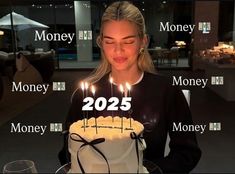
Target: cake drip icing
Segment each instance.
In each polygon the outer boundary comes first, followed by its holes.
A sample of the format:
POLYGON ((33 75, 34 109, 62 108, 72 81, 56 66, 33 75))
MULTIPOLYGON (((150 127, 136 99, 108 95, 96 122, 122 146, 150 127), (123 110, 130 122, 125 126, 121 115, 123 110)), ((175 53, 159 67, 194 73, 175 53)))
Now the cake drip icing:
POLYGON ((135 132, 136 134, 140 134, 144 129, 143 125, 137 121, 134 121, 131 117, 131 126, 130 123, 130 118, 123 117, 123 125, 122 127, 121 120, 122 118, 117 116, 113 118, 110 116, 106 117, 100 116, 97 119, 97 132, 96 134, 96 129, 95 118, 93 117, 88 120, 88 122, 86 121, 84 122, 89 124, 88 125, 86 124, 84 130, 84 124, 83 120, 80 120, 72 124, 70 128, 70 132, 76 133, 83 136, 87 140, 91 140, 96 139, 101 137, 106 139, 107 140, 117 139, 130 138, 130 134, 131 132, 135 132), (120 130, 123 129, 123 131, 120 130), (114 121, 111 120, 113 119, 114 121))

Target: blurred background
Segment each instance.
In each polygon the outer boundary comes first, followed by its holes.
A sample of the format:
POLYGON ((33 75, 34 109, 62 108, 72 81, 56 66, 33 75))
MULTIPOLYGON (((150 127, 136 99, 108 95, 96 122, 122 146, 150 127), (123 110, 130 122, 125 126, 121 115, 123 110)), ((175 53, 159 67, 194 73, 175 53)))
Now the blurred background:
MULTIPOLYGON (((0 146, 0 170, 7 162, 19 159, 31 159, 35 162, 39 172, 54 172, 60 165, 56 156, 62 145, 62 136, 57 132, 49 132, 50 123, 64 123, 70 103, 70 97, 72 93, 78 86, 78 82, 95 68, 100 61, 100 50, 96 43, 96 38, 100 31, 100 21, 105 8, 114 1, 109 0, 75 1, 71 0, 0 0, 0 135, 2 139, 0 146), (50 84, 49 90, 45 95, 37 93, 26 93, 12 92, 12 82, 16 79, 23 82, 28 76, 18 76, 17 73, 20 69, 16 60, 19 52, 23 53, 25 59, 33 68, 39 75, 36 81, 50 84), (47 125, 47 130, 44 136, 32 134, 10 134, 10 124, 18 122, 23 124, 42 125, 47 125), (75 34, 71 44, 67 41, 51 40, 55 33, 75 34), (66 82, 66 90, 62 92, 52 91, 52 82, 66 82), (36 40, 36 32, 45 35, 49 41, 36 40)), ((149 40, 148 49, 158 72, 172 79, 172 76, 195 79, 200 78, 209 79, 205 90, 200 87, 181 86, 182 89, 189 89, 191 93, 191 102, 190 106, 194 122, 200 124, 208 124, 212 122, 221 122, 222 131, 207 131, 203 134, 197 134, 199 144, 202 150, 202 158, 193 173, 235 173, 234 165, 235 155, 233 148, 235 144, 233 127, 235 111, 235 53, 234 49, 235 43, 235 0, 161 0, 157 1, 135 0, 133 2, 141 11, 145 18, 147 33, 149 40), (168 26, 195 25, 193 33, 182 31, 160 31, 161 23, 168 26)))

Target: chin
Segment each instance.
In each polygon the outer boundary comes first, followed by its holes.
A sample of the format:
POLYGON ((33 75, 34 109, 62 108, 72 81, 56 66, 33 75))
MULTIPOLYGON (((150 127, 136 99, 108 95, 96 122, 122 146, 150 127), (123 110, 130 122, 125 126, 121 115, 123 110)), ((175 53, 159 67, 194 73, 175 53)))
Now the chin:
POLYGON ((128 69, 127 66, 119 66, 121 65, 117 66, 118 65, 114 66, 115 69, 119 71, 127 70, 128 69))
POLYGON ((131 69, 135 68, 132 66, 136 66, 134 64, 126 63, 119 64, 115 63, 111 65, 113 66, 112 67, 116 70, 121 71, 126 71, 130 69, 131 69))
POLYGON ((127 68, 127 64, 125 63, 120 63, 112 62, 111 65, 113 68, 119 70, 127 68))

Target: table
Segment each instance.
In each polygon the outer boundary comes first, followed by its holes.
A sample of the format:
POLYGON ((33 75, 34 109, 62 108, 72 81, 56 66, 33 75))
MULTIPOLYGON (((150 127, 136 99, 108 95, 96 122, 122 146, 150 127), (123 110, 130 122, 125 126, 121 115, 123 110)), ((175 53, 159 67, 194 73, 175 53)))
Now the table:
MULTIPOLYGON (((223 98, 227 101, 235 101, 235 64, 219 64, 211 62, 205 61, 203 61, 205 65, 205 72, 206 78, 210 79, 208 81, 207 87, 223 98), (223 77, 223 84, 221 84, 215 85, 211 84, 212 77, 223 77)), ((219 84, 219 81, 218 82, 219 84)))
POLYGON ((168 61, 167 63, 171 65, 172 64, 172 60, 174 59, 176 60, 176 64, 178 64, 178 59, 179 57, 178 52, 178 48, 177 50, 175 49, 171 49, 163 48, 159 49, 152 48, 148 49, 148 50, 152 57, 153 61, 156 61, 158 66, 160 60, 161 65, 162 64, 164 64, 166 59, 168 61))

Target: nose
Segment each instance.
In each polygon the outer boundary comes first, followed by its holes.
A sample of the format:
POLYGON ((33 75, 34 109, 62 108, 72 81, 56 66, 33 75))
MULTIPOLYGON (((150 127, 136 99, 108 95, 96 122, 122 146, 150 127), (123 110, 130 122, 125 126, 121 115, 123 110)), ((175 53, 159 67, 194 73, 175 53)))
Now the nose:
POLYGON ((120 43, 116 43, 114 49, 115 52, 118 53, 122 52, 123 51, 122 44, 120 43))

